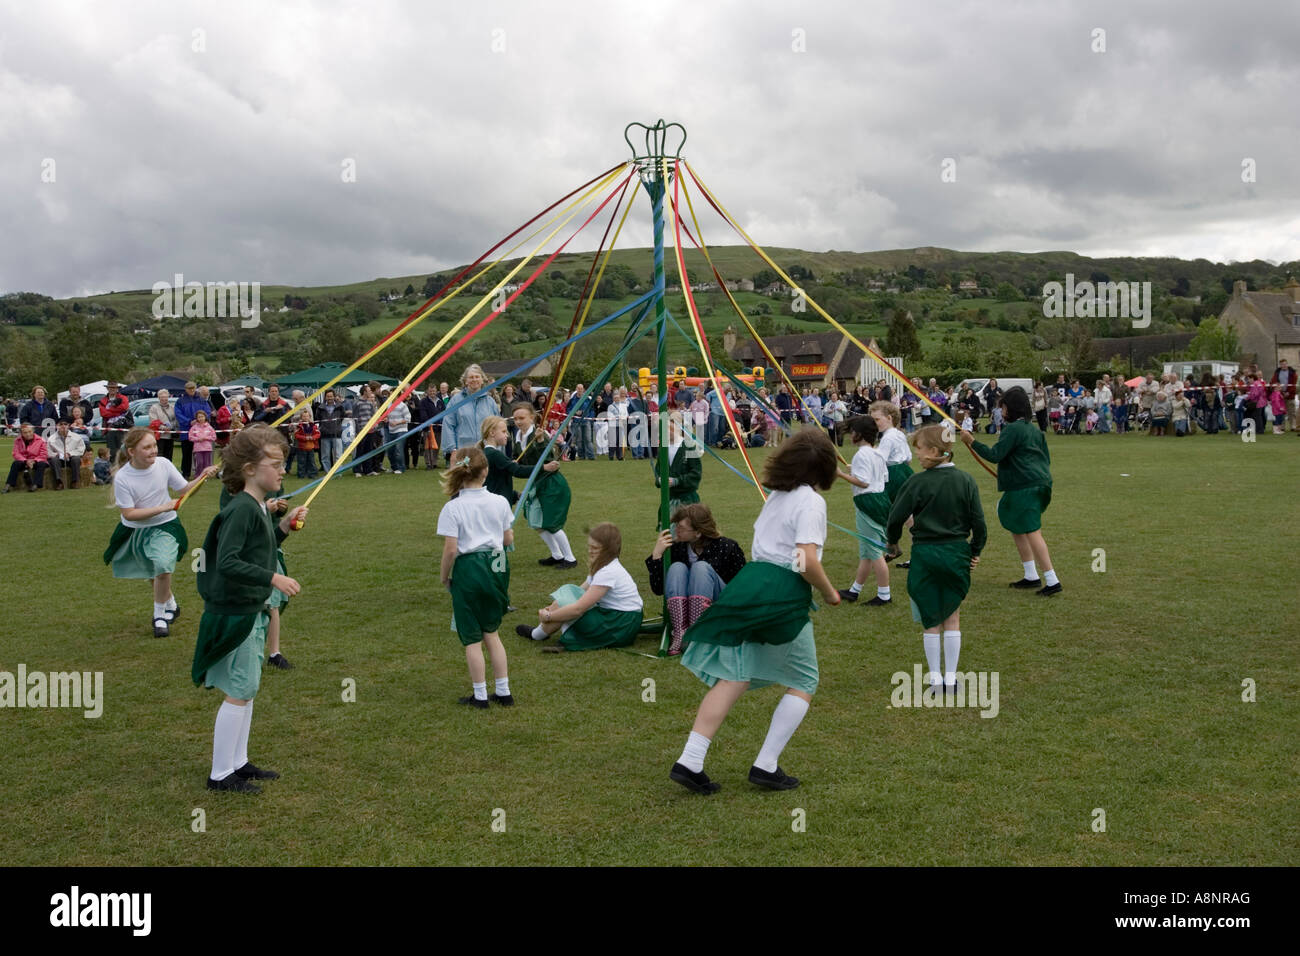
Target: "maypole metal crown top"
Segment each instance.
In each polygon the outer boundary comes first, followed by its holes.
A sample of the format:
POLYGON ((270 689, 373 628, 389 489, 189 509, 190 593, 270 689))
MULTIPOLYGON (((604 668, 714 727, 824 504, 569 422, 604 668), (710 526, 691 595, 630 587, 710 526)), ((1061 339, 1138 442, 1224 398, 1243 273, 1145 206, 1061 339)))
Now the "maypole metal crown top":
POLYGON ((680 153, 687 139, 686 129, 679 123, 667 123, 661 118, 652 127, 638 122, 629 123, 625 129, 624 137, 632 152, 632 162, 636 164, 640 170, 643 180, 650 181, 657 180, 662 174, 662 160, 666 158, 680 159, 680 153), (645 153, 639 154, 629 135, 632 127, 637 127, 645 131, 645 153), (668 131, 674 127, 681 132, 681 139, 676 145, 676 149, 670 154, 666 151, 668 131))

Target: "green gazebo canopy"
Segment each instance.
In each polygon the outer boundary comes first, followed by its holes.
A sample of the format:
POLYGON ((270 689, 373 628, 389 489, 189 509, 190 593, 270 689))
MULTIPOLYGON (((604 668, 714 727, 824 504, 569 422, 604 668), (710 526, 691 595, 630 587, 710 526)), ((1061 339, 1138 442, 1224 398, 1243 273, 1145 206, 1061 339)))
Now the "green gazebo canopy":
MULTIPOLYGON (((282 392, 287 388, 297 387, 307 389, 319 388, 339 375, 347 367, 344 363, 328 362, 290 375, 277 377, 273 381, 280 386, 282 392)), ((357 369, 337 381, 338 385, 359 385, 372 380, 387 385, 396 385, 399 380, 361 369, 357 369)))

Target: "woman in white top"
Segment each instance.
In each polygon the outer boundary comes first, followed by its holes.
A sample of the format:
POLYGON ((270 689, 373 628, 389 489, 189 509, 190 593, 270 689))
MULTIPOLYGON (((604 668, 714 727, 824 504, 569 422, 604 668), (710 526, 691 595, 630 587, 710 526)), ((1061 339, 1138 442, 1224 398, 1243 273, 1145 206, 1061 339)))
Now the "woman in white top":
POLYGON ((633 642, 641 625, 643 604, 635 582, 618 559, 621 553, 621 534, 617 526, 606 522, 591 528, 587 542, 589 575, 581 586, 565 585, 552 594, 553 603, 539 611, 539 624, 533 629, 522 623, 515 630, 521 636, 541 641, 561 630, 562 635, 558 644, 546 647, 544 651, 554 653, 626 646, 633 642))

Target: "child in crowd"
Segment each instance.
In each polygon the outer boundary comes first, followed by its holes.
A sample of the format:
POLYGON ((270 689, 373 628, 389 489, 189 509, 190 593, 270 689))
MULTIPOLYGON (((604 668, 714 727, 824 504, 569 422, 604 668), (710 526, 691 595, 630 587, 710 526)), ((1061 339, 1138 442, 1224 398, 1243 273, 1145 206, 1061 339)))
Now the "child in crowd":
POLYGON ((216 469, 210 468, 188 484, 170 460, 159 457, 157 441, 151 428, 131 428, 125 436, 112 477, 114 503, 122 515, 103 557, 105 564, 112 564, 114 578, 142 578, 151 580, 153 592, 153 635, 160 638, 169 636, 169 625, 179 614, 179 607, 172 592, 171 580, 177 559, 188 550, 188 539, 176 511, 179 499, 173 500, 168 491, 180 491, 183 497, 216 469))
MULTIPOLYGON (((550 552, 550 557, 539 560, 538 564, 566 569, 576 568, 577 561, 564 529, 572 497, 567 480, 557 469, 560 455, 557 442, 551 449, 548 462, 537 474, 524 496, 523 513, 529 525, 537 531, 550 552)), ((523 401, 514 407, 512 415, 516 430, 516 440, 511 450, 514 462, 524 468, 523 478, 529 476, 546 451, 549 437, 541 426, 541 414, 531 405, 523 401)))
POLYGON ((929 670, 928 684, 937 690, 942 683, 946 692, 955 694, 957 666, 961 647, 960 606, 970 588, 970 571, 977 565, 987 534, 977 485, 972 477, 953 466, 951 442, 945 441, 941 425, 924 427, 915 437, 917 456, 925 470, 913 477, 891 507, 886 534, 890 543, 897 541, 909 516, 912 520, 912 568, 908 576, 907 588, 915 620, 923 624, 923 646, 929 670), (940 670, 941 629, 944 670, 940 670))
POLYGON ((865 604, 872 607, 891 604, 889 569, 884 557, 886 548, 885 530, 891 503, 885 489, 888 481, 888 472, 884 459, 875 448, 879 433, 875 420, 868 416, 856 416, 846 423, 849 437, 858 450, 853 459, 850 472, 838 472, 839 477, 853 485, 853 502, 855 506, 856 529, 859 536, 859 564, 854 582, 849 589, 839 591, 840 598, 850 602, 856 602, 870 572, 874 571, 877 587, 877 595, 865 604))
POLYGON ((445 537, 440 566, 440 581, 451 592, 454 629, 465 651, 473 692, 458 703, 480 709, 488 709, 490 699, 505 707, 515 704, 508 682, 506 650, 499 637, 500 623, 509 605, 509 565, 505 550, 513 546, 512 513, 507 499, 484 488, 489 470, 488 461, 479 446, 457 448, 442 479, 444 491, 453 498, 440 510, 436 532, 445 537), (487 694, 484 644, 491 658, 495 683, 494 694, 487 694))
POLYGON ((1061 593, 1062 587, 1052 565, 1050 554, 1041 531, 1043 513, 1050 503, 1052 491, 1049 449, 1042 433, 1030 425, 1029 398, 1022 388, 1015 387, 1004 393, 1001 402, 1010 423, 992 449, 962 434, 962 439, 981 458, 998 465, 998 488, 1002 493, 997 508, 1000 524, 1011 533, 1023 566, 1023 577, 1009 586, 1018 589, 1036 589, 1042 597, 1061 593), (1040 587, 1039 570, 1043 575, 1040 587))
POLYGON ((1283 387, 1274 386, 1270 391, 1269 404, 1270 410, 1273 417, 1273 434, 1284 434, 1286 414, 1286 404, 1285 391, 1283 387))
POLYGON ((316 478, 315 454, 320 442, 320 428, 313 420, 310 409, 304 408, 299 415, 293 434, 297 452, 297 477, 311 479, 316 478))
POLYGON ((842 602, 820 562, 827 524, 825 500, 817 490, 830 490, 838 474, 835 447, 823 430, 812 425, 791 434, 766 460, 762 484, 771 491, 754 526, 751 559, 686 634, 682 664, 709 686, 681 756, 670 771, 670 779, 698 794, 712 794, 721 788, 702 771, 711 742, 732 707, 748 688, 779 684, 787 688, 775 710, 763 745, 747 776, 752 784, 775 790, 792 790, 800 782, 780 769, 778 759, 807 712, 819 681, 815 641, 809 613, 814 586, 829 605, 842 602))
POLYGON ((93 474, 92 483, 96 485, 106 485, 112 482, 112 468, 108 448, 101 446, 96 453, 96 458, 93 465, 93 474))
POLYGON ((199 410, 194 413, 194 418, 188 431, 188 437, 192 444, 193 458, 193 471, 195 476, 212 466, 213 446, 217 436, 214 426, 210 423, 206 412, 199 410))
POLYGON ((1100 417, 1095 407, 1087 412, 1086 421, 1086 433, 1091 434, 1096 431, 1100 417))
POLYGON ((247 757, 254 699, 260 685, 263 654, 269 620, 264 608, 273 588, 292 596, 300 592, 299 582, 276 571, 276 548, 308 511, 300 506, 273 525, 265 501, 280 485, 289 446, 275 428, 250 426, 233 437, 223 453, 222 482, 230 498, 211 523, 203 544, 206 560, 197 575, 197 585, 205 605, 195 649, 191 676, 196 685, 220 689, 225 695, 214 725, 212 769, 206 785, 210 790, 255 794, 261 789, 252 781, 278 779, 279 773, 254 766, 247 757))
POLYGON ((552 593, 553 603, 539 611, 539 624, 532 629, 525 624, 518 625, 516 631, 520 636, 544 641, 558 631, 563 632, 558 644, 544 648, 546 652, 578 651, 631 645, 641 625, 643 604, 635 582, 620 562, 621 534, 617 526, 607 522, 592 527, 587 542, 589 574, 581 586, 565 585, 552 593))

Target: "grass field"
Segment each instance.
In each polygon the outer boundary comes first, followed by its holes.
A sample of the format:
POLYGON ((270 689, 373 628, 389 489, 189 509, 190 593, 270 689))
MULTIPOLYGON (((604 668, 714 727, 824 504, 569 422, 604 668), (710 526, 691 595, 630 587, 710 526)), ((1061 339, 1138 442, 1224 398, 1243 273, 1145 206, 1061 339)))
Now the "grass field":
MULTIPOLYGON (((187 559, 175 577, 183 614, 167 641, 149 637, 147 584, 115 580, 99 559, 116 518, 102 490, 10 495, 0 500, 9 610, 0 624, 0 671, 103 671, 105 703, 99 720, 70 709, 0 710, 5 768, 0 837, 9 865, 313 864, 1294 865, 1300 832, 1295 733, 1300 720, 1297 680, 1294 488, 1300 453, 1296 437, 1152 439, 1137 436, 1051 438, 1055 490, 1044 528, 1066 591, 1052 601, 1006 588, 1021 572, 1010 537, 996 525, 994 482, 961 451, 957 463, 979 481, 991 538, 963 611, 962 669, 1000 674, 999 713, 986 720, 977 709, 891 709, 891 675, 923 661, 920 632, 906 608, 905 571, 894 570, 895 604, 885 610, 846 605, 815 614, 822 682, 810 713, 780 762, 805 783, 787 794, 756 790, 744 780, 778 698, 772 687, 742 698, 714 742, 706 768, 723 791, 698 798, 667 780, 705 687, 675 662, 615 651, 552 656, 506 633, 516 708, 478 712, 454 704, 469 684, 461 648, 448 628, 449 600, 437 584, 436 514, 444 500, 433 473, 337 478, 316 502, 307 528, 287 545, 289 570, 304 586, 284 615, 284 650, 297 669, 265 672, 252 731, 251 759, 284 774, 256 798, 205 791, 218 695, 193 688, 188 671, 201 609, 187 559), (1257 683, 1257 703, 1242 702, 1244 679, 1257 683), (356 681, 356 703, 341 700, 347 678, 356 681), (195 809, 205 810, 206 833, 191 829, 195 809), (1096 808, 1105 810, 1106 832, 1092 830, 1096 808), (1095 549, 1105 549, 1105 572, 1094 572, 1095 549)), ((642 562, 652 543, 655 494, 645 463, 597 461, 564 466, 576 494, 568 530, 581 556, 583 527, 607 519, 624 530, 624 562, 650 597, 642 562)), ((540 539, 520 523, 506 632, 529 617, 556 585, 581 576, 539 568, 540 539)), ((706 458, 703 498, 748 554, 758 495, 715 461, 706 458)), ((824 558, 836 584, 847 586, 856 562, 855 540, 832 530, 824 558)), ((197 548, 215 507, 218 489, 206 486, 181 514, 197 548)), ((831 521, 852 526, 850 491, 843 483, 827 495, 831 521)))

